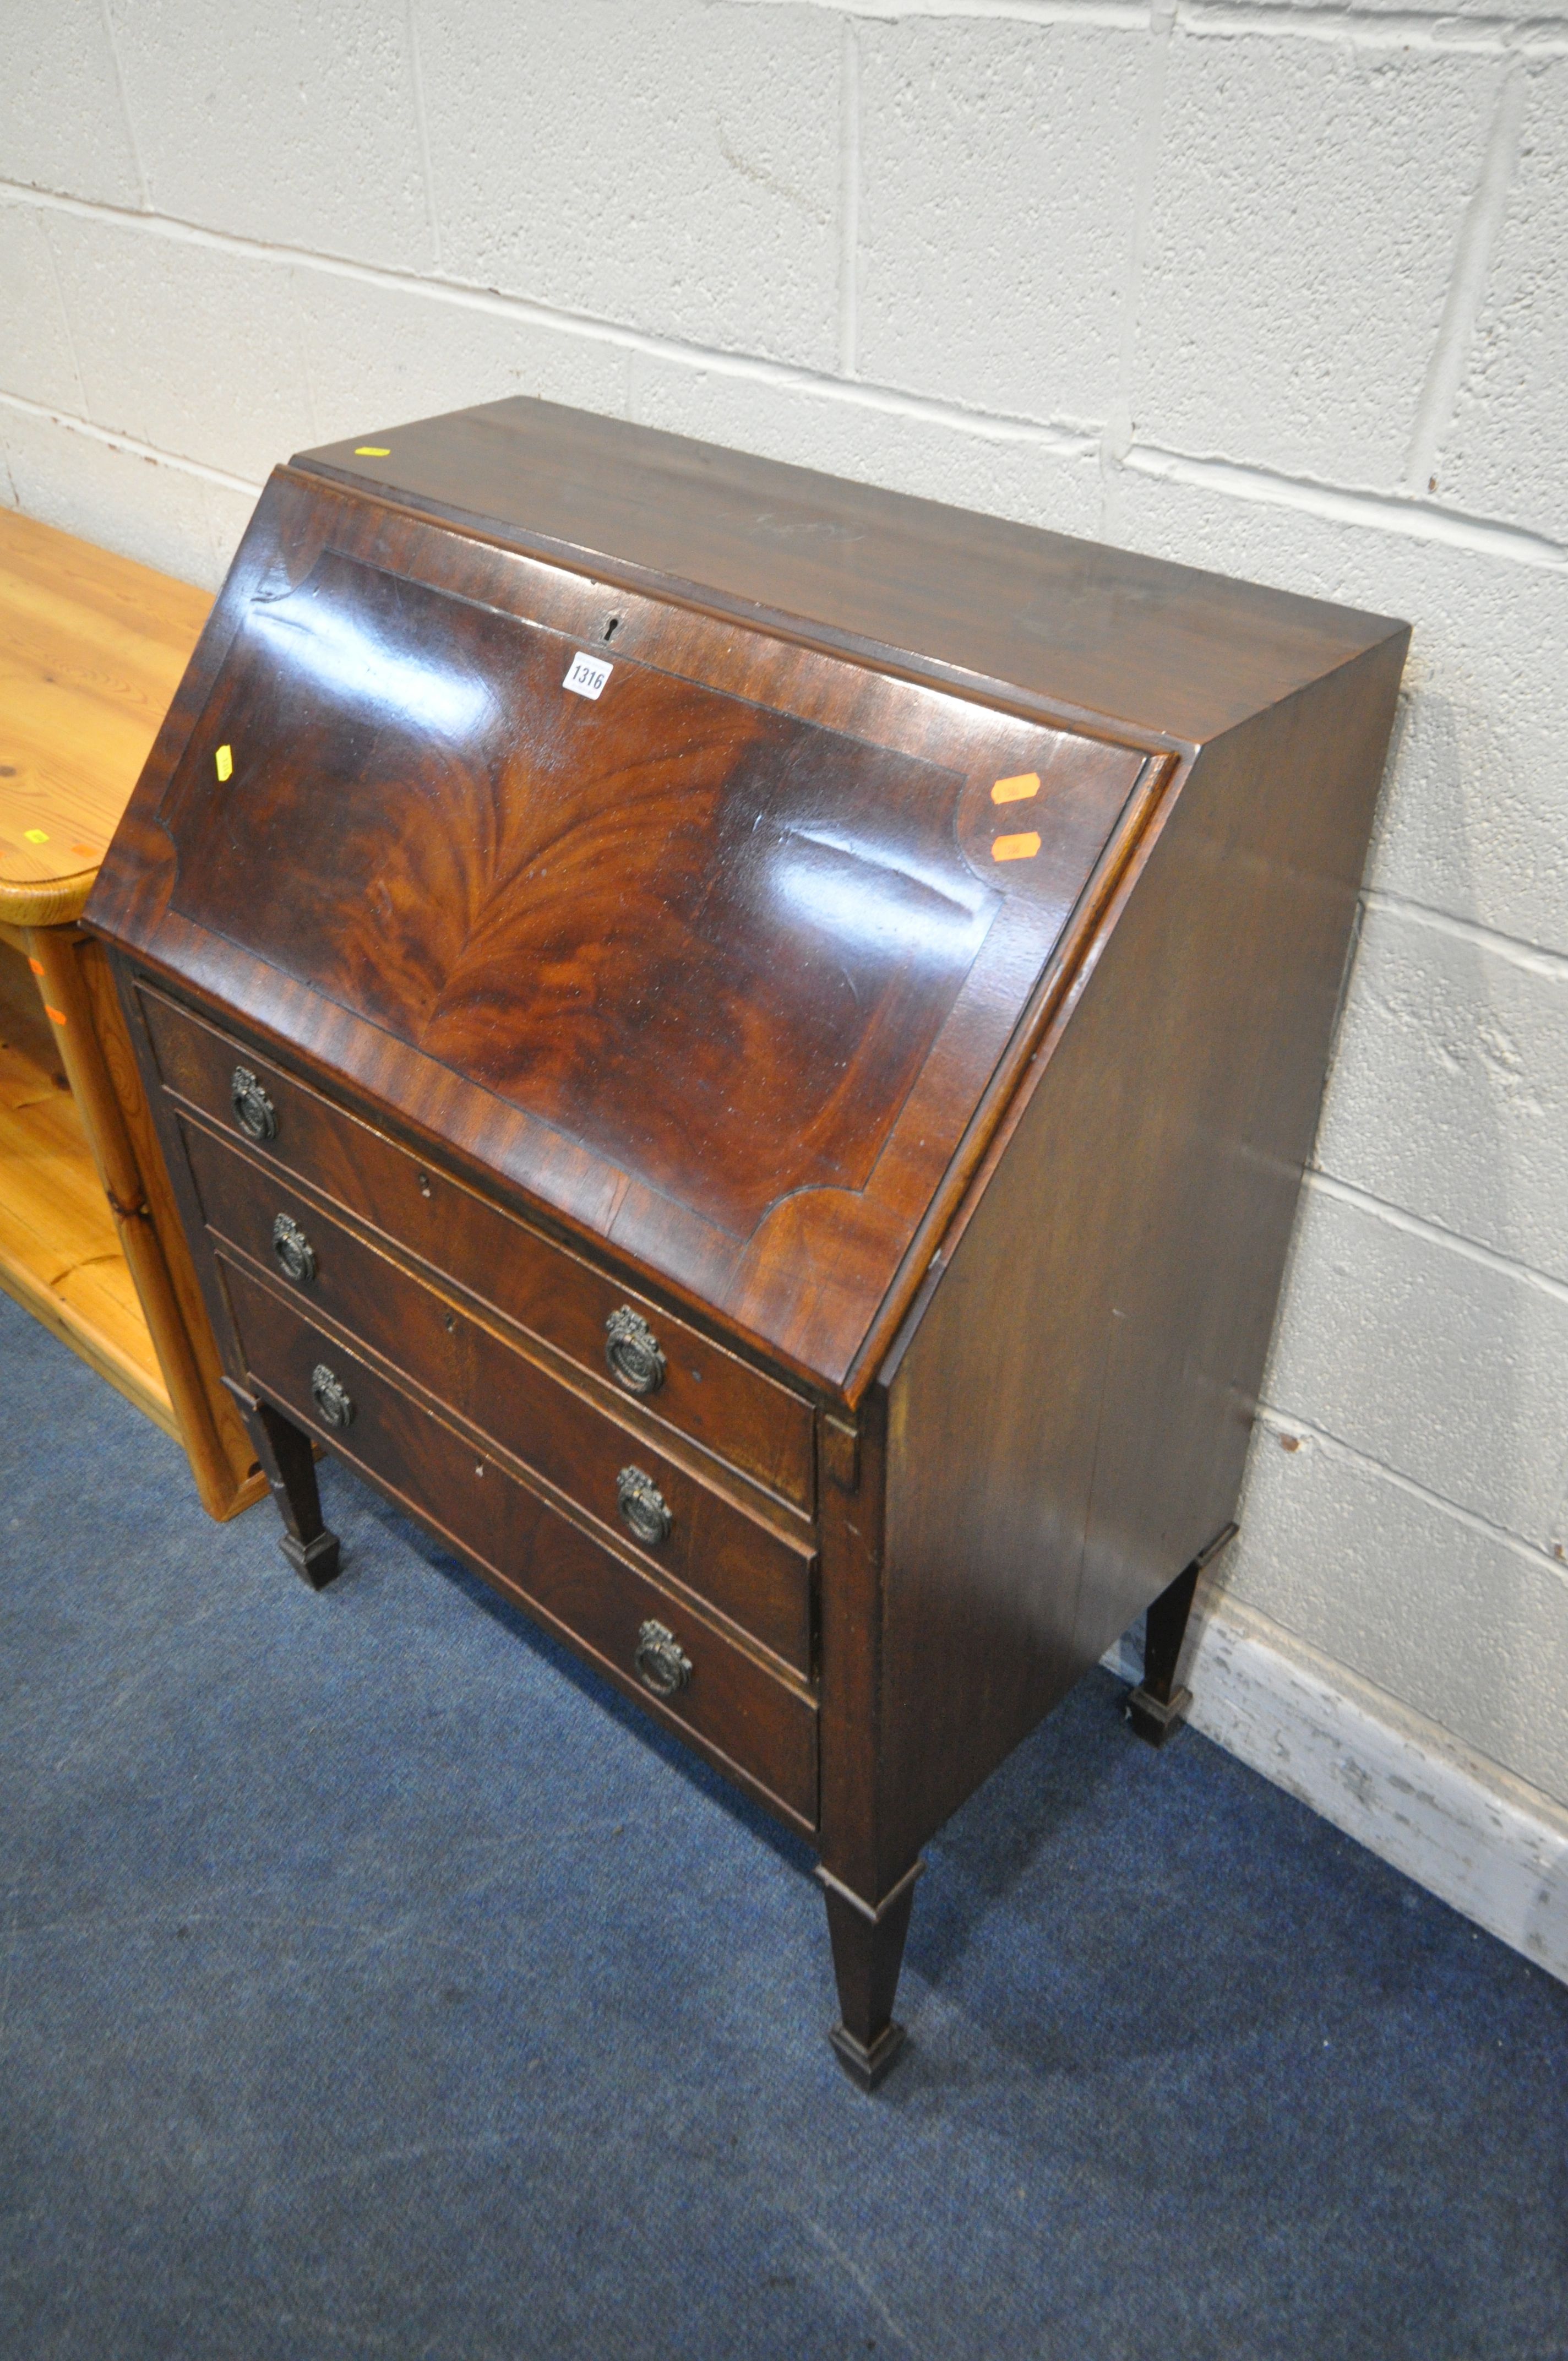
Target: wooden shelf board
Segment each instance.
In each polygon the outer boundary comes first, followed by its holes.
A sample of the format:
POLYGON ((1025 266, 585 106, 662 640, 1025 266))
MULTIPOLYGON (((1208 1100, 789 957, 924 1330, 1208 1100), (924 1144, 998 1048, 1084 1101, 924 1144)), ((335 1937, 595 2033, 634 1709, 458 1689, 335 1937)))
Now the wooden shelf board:
POLYGON ((180 1440, 170 1400, 74 1101, 13 1047, 0 1043, 0 1286, 175 1440, 180 1440))

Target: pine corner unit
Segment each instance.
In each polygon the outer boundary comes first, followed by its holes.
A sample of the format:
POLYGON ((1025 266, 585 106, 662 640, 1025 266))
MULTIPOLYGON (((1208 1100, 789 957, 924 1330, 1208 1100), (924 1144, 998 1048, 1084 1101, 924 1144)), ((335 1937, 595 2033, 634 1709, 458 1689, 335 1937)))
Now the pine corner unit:
POLYGON ((1180 1715, 1176 1664, 1197 1567, 1229 1532, 1299 1181, 1314 1125, 1409 631, 1398 623, 521 399, 302 455, 270 478, 101 874, 88 919, 107 943, 236 1400, 283 1515, 286 1555, 317 1586, 338 1562, 317 1500, 312 1444, 333 1449, 818 1850, 841 2008, 839 2055, 869 2087, 898 2049, 894 1999, 922 1844, 1143 1609, 1154 1609, 1134 1725, 1157 1741, 1180 1715))

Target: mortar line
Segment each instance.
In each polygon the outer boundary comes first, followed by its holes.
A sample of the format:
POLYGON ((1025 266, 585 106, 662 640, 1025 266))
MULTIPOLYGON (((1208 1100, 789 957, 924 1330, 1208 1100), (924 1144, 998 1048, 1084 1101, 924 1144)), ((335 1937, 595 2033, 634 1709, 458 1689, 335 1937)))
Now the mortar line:
POLYGON ((150 187, 141 157, 130 107, 123 67, 115 33, 109 0, 100 0, 100 14, 115 74, 116 88, 141 199, 141 208, 144 213, 151 213, 150 187))
POLYGON ((1485 951, 1537 976, 1556 983, 1568 982, 1568 956, 1376 888, 1365 889, 1362 898, 1366 908, 1379 914, 1395 915, 1485 951))
MULTIPOLYGON (((1178 0, 1177 21, 1182 29, 1200 37, 1245 37, 1250 35, 1347 42, 1359 47, 1553 54, 1568 46, 1568 18, 1556 16, 1498 13, 1471 16, 1418 7, 1387 11, 1358 5, 1312 5, 1312 0, 1178 0)), ((998 21, 1044 26, 1080 24, 1137 30, 1147 27, 1147 9, 1123 0, 800 0, 800 4, 865 22, 998 21)), ((749 0, 750 5, 773 5, 773 0, 749 0)))
MULTIPOLYGON (((803 0, 803 4, 845 17, 865 22, 892 22, 916 20, 1005 21, 1030 24, 1080 23, 1141 30, 1147 23, 1147 0, 803 0)), ((751 0, 751 5, 773 5, 776 0, 751 0)), ((732 0, 732 5, 748 5, 748 0, 732 0)))
POLYGON ((432 160, 417 16, 418 0, 406 0, 406 20, 417 133, 419 140, 433 264, 438 275, 443 271, 442 244, 432 160))
POLYGON ((1442 435, 1451 423, 1464 370, 1471 346, 1512 181, 1525 97, 1525 77, 1517 61, 1504 70, 1480 169, 1461 227, 1442 314, 1413 424, 1406 472, 1407 488, 1417 496, 1437 489, 1436 461, 1442 435))
POLYGON ((1104 423, 1100 444, 1101 498, 1100 524, 1102 538, 1108 538, 1113 522, 1113 491, 1118 471, 1133 441, 1132 390, 1136 363, 1141 291, 1163 116, 1165 91, 1177 0, 1151 0, 1146 24, 1149 47, 1145 67, 1138 153, 1125 257, 1126 278, 1119 324, 1115 389, 1109 416, 1104 423))
POLYGON ((1520 1259, 1504 1254, 1342 1180, 1315 1166, 1305 1171, 1304 1187, 1367 1214, 1401 1232, 1456 1253, 1463 1258, 1542 1294, 1558 1304, 1568 1308, 1568 1284, 1520 1259))
POLYGON ((1568 18, 1536 16, 1468 16, 1416 9, 1384 12, 1364 7, 1295 5, 1295 0, 1179 0, 1179 19, 1184 31, 1197 38, 1245 38, 1255 36, 1336 42, 1362 49, 1466 52, 1473 55, 1554 54, 1568 47, 1568 18))
POLYGON ((0 405, 85 436, 107 447, 156 464, 172 467, 226 489, 244 492, 253 502, 259 499, 263 487, 185 456, 171 453, 123 432, 103 429, 88 420, 0 390, 0 405))
POLYGON ((298 268, 291 267, 288 271, 291 313, 299 347, 301 373, 303 378, 307 404, 311 416, 313 435, 318 444, 325 440, 311 361, 310 342, 306 328, 304 308, 300 287, 298 268))
MULTIPOLYGON (((260 241, 173 219, 0 181, 0 193, 39 207, 87 218, 132 224, 142 232, 279 265, 289 265, 470 308, 737 379, 824 397, 995 442, 1034 445, 1069 458, 1095 458, 1100 448, 1097 431, 1075 421, 1045 422, 985 412, 786 362, 725 352, 491 291, 260 241)), ((1350 489, 1275 471, 1134 443, 1121 464, 1126 469, 1259 503, 1292 507, 1321 518, 1554 570, 1568 570, 1568 550, 1540 534, 1393 494, 1350 489)))
POLYGON ((859 36, 851 16, 846 16, 841 29, 840 74, 840 154, 839 375, 850 380, 858 375, 860 207, 861 159, 859 36))
POLYGON ((663 360, 673 360, 704 372, 833 397, 850 403, 939 424, 991 440, 1036 444, 1073 457, 1091 456, 1096 446, 1093 427, 989 412, 893 388, 841 379, 833 372, 743 353, 724 351, 488 289, 261 241, 158 214, 147 214, 0 181, 0 196, 78 216, 134 225, 147 235, 200 246, 280 268, 308 269, 376 288, 415 294, 663 360))
POLYGON ((89 405, 70 308, 48 224, 40 220, 38 225, 40 239, 46 254, 65 331, 67 346, 82 413, 88 412, 89 405))
POLYGON ((1568 570, 1568 546, 1529 530, 1417 500, 1405 491, 1383 492, 1343 487, 1254 465, 1194 456, 1151 444, 1135 442, 1122 463, 1129 471, 1262 504, 1291 508, 1321 518, 1552 570, 1568 570))
POLYGON ((1449 1516, 1477 1535, 1503 1545, 1538 1572, 1547 1572, 1568 1591, 1568 1565, 1553 1557, 1550 1551, 1440 1494, 1370 1454, 1361 1450, 1305 1418, 1287 1411, 1272 1402, 1260 1401, 1255 1417, 1267 1433, 1300 1439, 1309 1437, 1332 1460, 1342 1460, 1372 1474, 1401 1492, 1449 1516))

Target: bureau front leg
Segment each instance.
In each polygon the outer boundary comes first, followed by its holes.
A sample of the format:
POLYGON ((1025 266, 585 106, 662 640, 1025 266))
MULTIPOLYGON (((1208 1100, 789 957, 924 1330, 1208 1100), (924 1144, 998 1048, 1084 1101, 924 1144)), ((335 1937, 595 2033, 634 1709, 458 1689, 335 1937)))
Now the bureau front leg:
POLYGON ((877 1905, 868 1903, 822 1867, 816 1872, 824 1888, 841 2021, 830 2033, 831 2045, 851 2078, 865 2092, 875 2089, 893 2065, 905 2039, 905 2028, 892 2018, 916 1884, 926 1864, 918 1860, 877 1905))
POLYGON ((254 1399, 231 1386, 286 1529, 280 1546, 288 1562, 312 1588, 320 1590, 337 1575, 341 1564, 338 1538, 326 1528, 322 1513, 312 1442, 308 1434, 268 1403, 254 1399))
POLYGON ((1192 1695, 1176 1683, 1179 1662, 1199 1576, 1235 1535, 1237 1526, 1230 1521, 1148 1608, 1146 1624, 1143 1680, 1124 1700, 1124 1710, 1134 1732, 1150 1745, 1160 1748, 1181 1727, 1192 1695))

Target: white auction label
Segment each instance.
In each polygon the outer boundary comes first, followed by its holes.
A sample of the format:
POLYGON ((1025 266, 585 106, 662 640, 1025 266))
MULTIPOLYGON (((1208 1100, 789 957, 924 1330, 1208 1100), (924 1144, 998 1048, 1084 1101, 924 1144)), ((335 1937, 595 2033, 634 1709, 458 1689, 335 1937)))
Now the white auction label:
POLYGON ((574 658, 564 679, 563 687, 591 699, 598 700, 614 668, 611 663, 579 652, 574 658))

